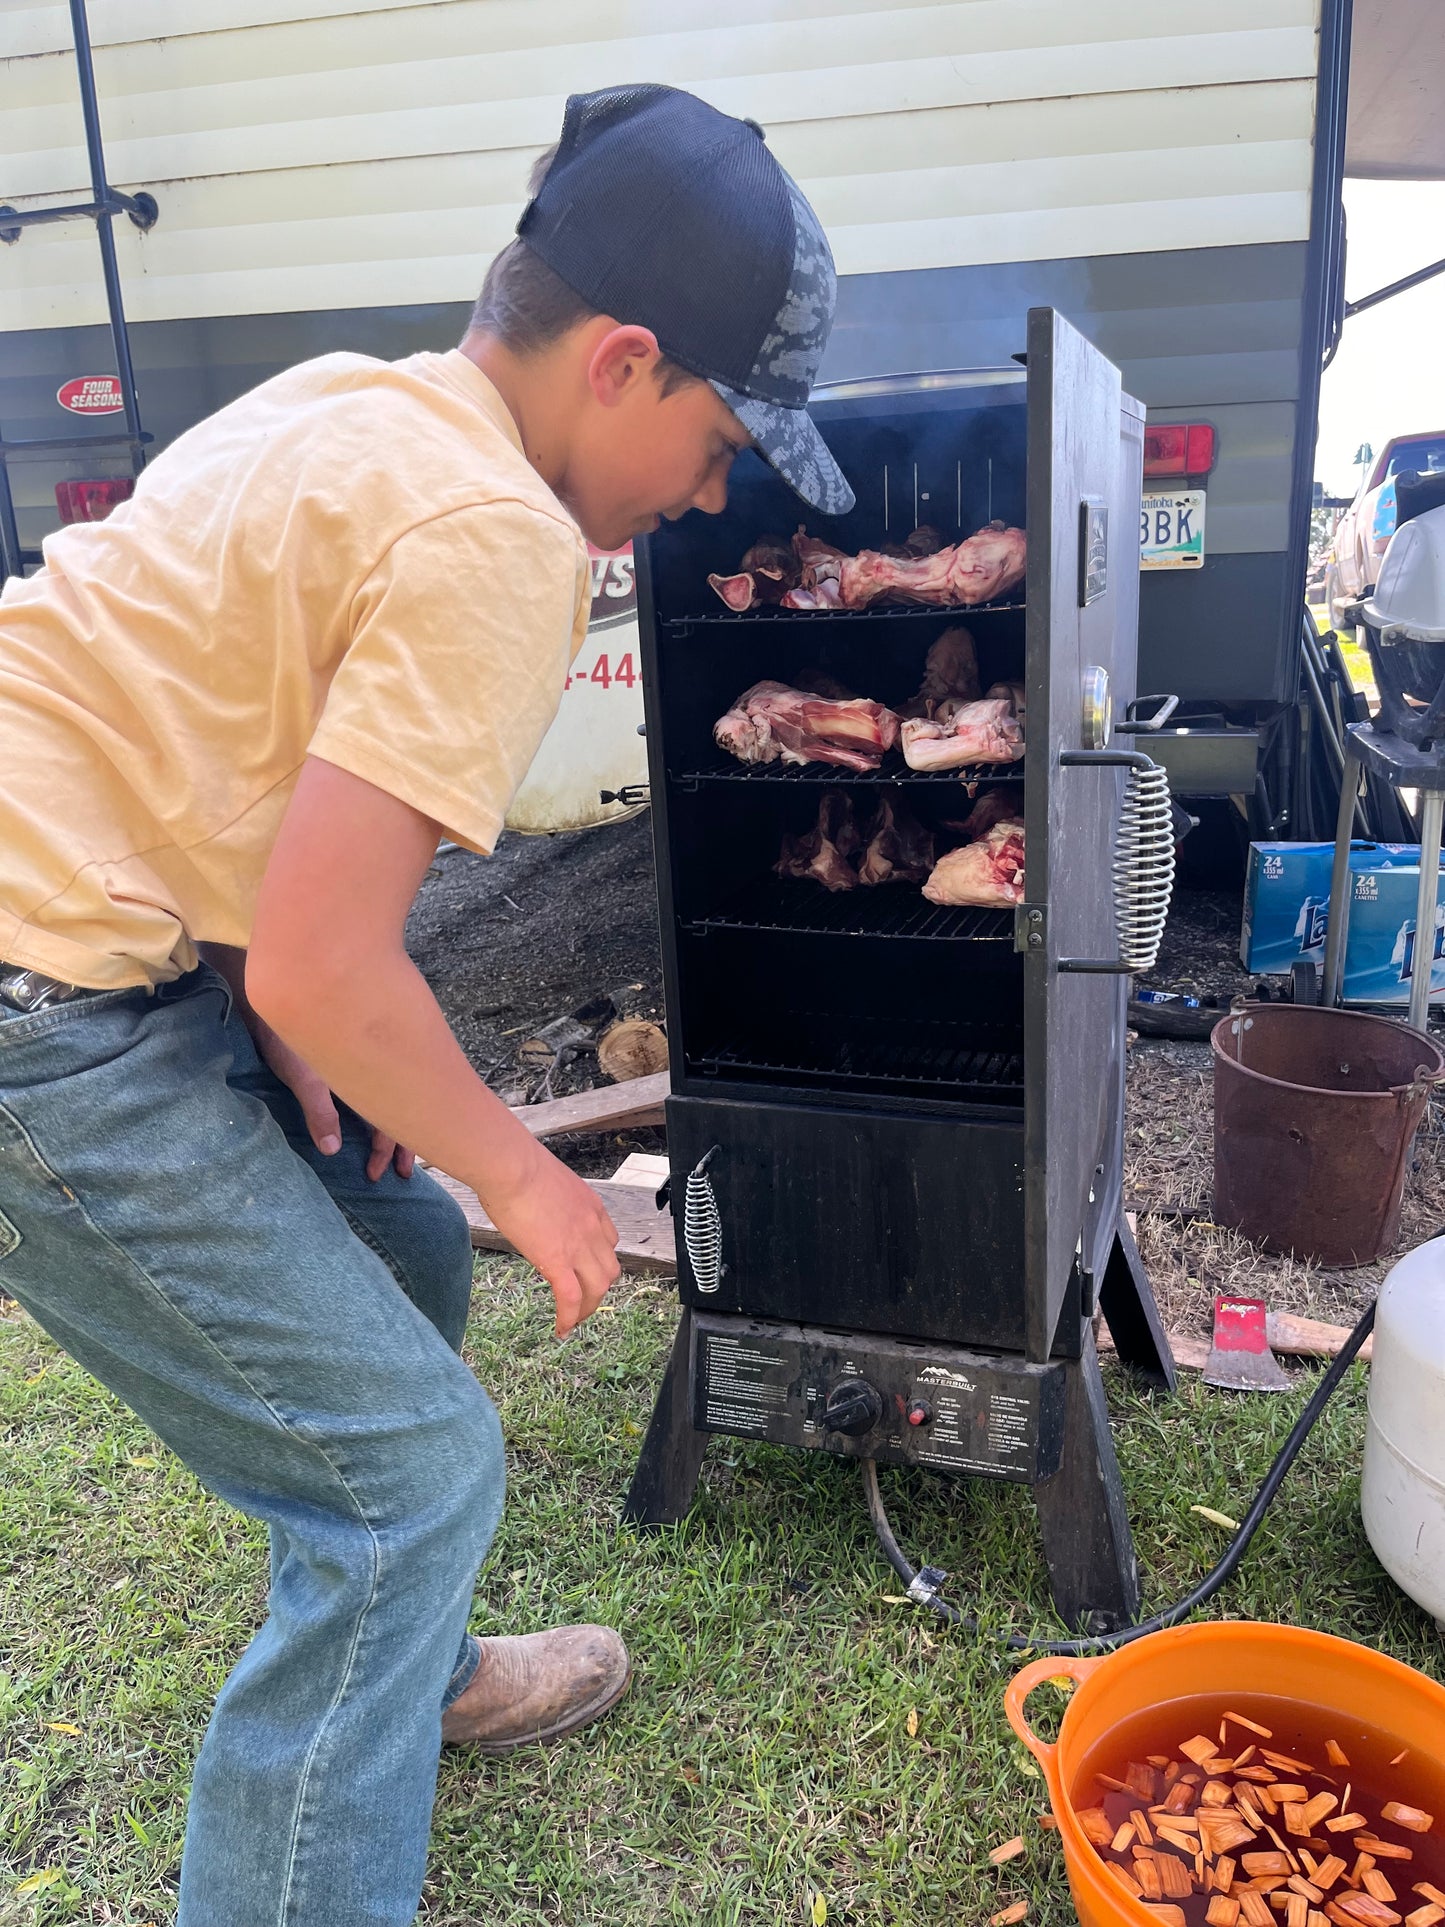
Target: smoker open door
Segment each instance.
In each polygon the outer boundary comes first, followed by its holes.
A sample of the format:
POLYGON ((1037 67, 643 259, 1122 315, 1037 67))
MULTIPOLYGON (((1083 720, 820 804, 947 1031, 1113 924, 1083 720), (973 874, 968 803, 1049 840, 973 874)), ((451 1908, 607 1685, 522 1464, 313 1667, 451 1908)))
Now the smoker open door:
POLYGON ((1123 785, 1121 768, 1065 760, 1106 746, 1110 712, 1122 718, 1135 695, 1142 411, 1122 390, 1119 371, 1054 310, 1040 307, 1028 315, 1026 902, 1017 913, 1017 944, 1024 954, 1026 1351, 1039 1362, 1056 1346, 1076 1354, 1079 1334, 1058 1331, 1075 1266, 1094 1271, 1093 1239, 1112 1239, 1119 1199, 1099 1195, 1118 1158, 1111 1141, 1120 1128, 1127 978, 1096 967, 1120 954, 1110 883, 1123 785))

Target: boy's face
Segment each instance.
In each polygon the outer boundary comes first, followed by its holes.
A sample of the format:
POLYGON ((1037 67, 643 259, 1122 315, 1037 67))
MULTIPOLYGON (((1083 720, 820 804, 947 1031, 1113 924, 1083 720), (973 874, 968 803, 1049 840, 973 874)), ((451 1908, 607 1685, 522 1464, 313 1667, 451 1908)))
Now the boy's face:
POLYGON ((657 369, 656 341, 644 330, 618 327, 600 343, 588 367, 588 399, 569 435, 567 471, 560 491, 589 540, 602 549, 614 549, 693 508, 716 514, 726 506, 728 474, 736 455, 751 444, 747 430, 706 381, 693 379, 665 394, 657 369))

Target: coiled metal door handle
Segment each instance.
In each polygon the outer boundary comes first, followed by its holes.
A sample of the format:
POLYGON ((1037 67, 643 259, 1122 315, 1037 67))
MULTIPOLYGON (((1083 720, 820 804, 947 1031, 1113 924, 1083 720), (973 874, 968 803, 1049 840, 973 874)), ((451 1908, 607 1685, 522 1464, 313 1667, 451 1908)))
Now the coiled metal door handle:
POLYGON ((1113 896, 1119 955, 1113 959, 1060 958, 1057 967, 1061 972, 1134 974, 1150 970, 1156 960, 1171 901, 1175 864, 1174 834, 1167 771, 1141 752, 1105 750, 1064 751, 1059 760, 1063 766, 1122 766, 1128 771, 1113 858, 1113 896))
POLYGON ((720 1147, 713 1146, 686 1177, 683 1216, 683 1239, 693 1277, 699 1292, 709 1295, 718 1291, 725 1268, 722 1259, 722 1231, 719 1207, 706 1170, 720 1147))

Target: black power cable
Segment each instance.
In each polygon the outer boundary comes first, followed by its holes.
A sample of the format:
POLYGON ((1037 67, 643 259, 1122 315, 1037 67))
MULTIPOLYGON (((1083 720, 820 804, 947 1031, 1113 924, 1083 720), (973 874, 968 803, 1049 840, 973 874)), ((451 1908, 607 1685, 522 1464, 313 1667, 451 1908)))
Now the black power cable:
MULTIPOLYGON (((1111 1632, 1065 1640, 1050 1640, 1011 1634, 1001 1640, 1007 1650, 1075 1656, 1109 1650, 1174 1625, 1211 1598, 1231 1578, 1298 1453, 1373 1327, 1376 1306, 1372 1301, 1315 1390, 1276 1457, 1227 1550, 1205 1579, 1187 1595, 1147 1620, 1111 1632)), ((869 1512, 880 1546, 912 1598, 948 1622, 978 1633, 978 1623, 942 1598, 938 1590, 945 1575, 931 1566, 916 1572, 898 1545, 882 1502, 875 1461, 867 1459, 861 1465, 869 1512)))

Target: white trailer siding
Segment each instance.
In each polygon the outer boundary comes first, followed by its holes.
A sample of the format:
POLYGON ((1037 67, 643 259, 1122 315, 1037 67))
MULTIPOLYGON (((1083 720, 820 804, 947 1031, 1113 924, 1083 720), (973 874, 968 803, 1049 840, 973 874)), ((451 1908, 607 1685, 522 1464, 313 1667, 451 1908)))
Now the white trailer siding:
MULTIPOLYGON (((1308 231, 1319 0, 1214 0, 1204 9, 1130 0, 950 0, 901 6, 873 0, 732 0, 725 27, 697 0, 437 0, 410 6, 291 0, 91 0, 108 168, 117 187, 155 193, 162 215, 148 236, 117 223, 128 313, 134 322, 455 302, 473 296, 487 258, 511 236, 532 157, 555 135, 566 93, 638 78, 675 83, 766 124, 773 147, 816 202, 845 275, 1304 240, 1308 231)), ((84 194, 87 185, 66 9, 0 3, 0 198, 22 208, 84 194)), ((92 235, 86 223, 35 229, 0 254, 0 331, 87 325, 105 317, 92 235)))

